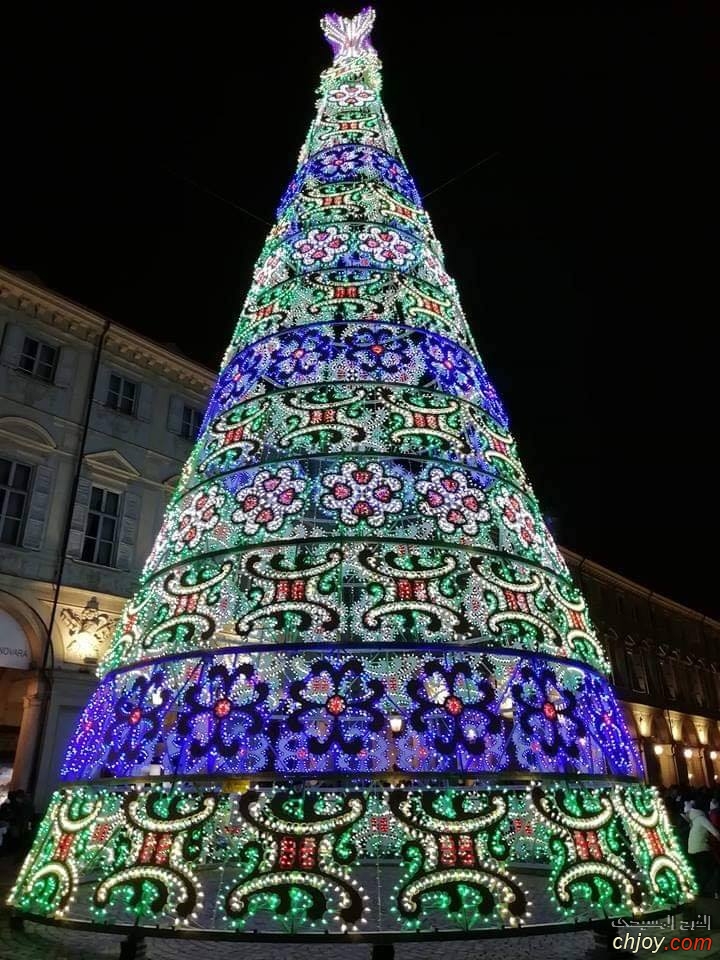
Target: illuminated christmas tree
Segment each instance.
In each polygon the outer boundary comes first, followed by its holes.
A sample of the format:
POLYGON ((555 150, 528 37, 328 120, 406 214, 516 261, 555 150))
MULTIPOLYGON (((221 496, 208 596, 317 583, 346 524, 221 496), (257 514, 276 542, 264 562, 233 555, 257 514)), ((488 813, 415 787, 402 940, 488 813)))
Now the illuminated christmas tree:
POLYGON ((380 101, 380 64, 369 37, 374 15, 368 8, 350 21, 331 14, 322 21, 335 61, 322 75, 317 113, 255 270, 252 285, 199 434, 139 583, 100 669, 101 683, 81 718, 61 772, 66 785, 55 794, 10 899, 17 909, 36 915, 244 934, 444 931, 526 923, 531 911, 521 863, 545 863, 549 880, 540 912, 558 908, 565 916, 639 913, 688 899, 693 885, 654 788, 648 787, 608 678, 609 664, 517 457, 505 412, 483 368, 443 256, 380 101))

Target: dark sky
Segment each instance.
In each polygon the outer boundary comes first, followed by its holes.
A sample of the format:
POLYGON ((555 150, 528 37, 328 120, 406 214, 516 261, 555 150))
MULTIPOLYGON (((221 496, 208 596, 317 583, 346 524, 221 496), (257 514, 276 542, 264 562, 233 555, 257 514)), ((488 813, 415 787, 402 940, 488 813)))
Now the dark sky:
MULTIPOLYGON (((658 591, 710 614, 720 615, 716 575, 720 528, 718 522, 716 352, 717 295, 707 299, 712 258, 710 223, 717 222, 716 60, 718 31, 699 5, 611 4, 571 15, 549 2, 528 7, 474 3, 381 2, 374 37, 384 64, 384 98, 410 170, 424 194, 484 158, 497 154, 428 198, 427 204, 485 362, 507 406, 525 465, 560 542, 658 591)), ((22 21, 4 27, 3 199, 0 262, 161 341, 174 341, 187 355, 216 368, 246 293, 254 261, 268 228, 236 207, 271 222, 311 119, 318 76, 330 57, 317 25, 324 4, 161 4, 22 5, 22 21)))

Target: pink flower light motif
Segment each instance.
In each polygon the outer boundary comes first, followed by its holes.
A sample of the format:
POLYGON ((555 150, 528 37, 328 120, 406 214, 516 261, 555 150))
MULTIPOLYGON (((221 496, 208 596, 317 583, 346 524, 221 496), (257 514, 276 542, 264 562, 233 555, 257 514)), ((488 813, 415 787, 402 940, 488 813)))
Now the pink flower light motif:
POLYGON ((322 157, 319 164, 321 173, 327 176, 352 173, 362 164, 363 154, 360 150, 353 146, 337 148, 330 151, 322 157))
POLYGON ((295 254, 305 266, 313 266, 319 264, 329 264, 341 253, 345 252, 348 248, 346 239, 335 226, 329 226, 325 228, 310 230, 306 236, 295 242, 293 246, 295 254))
POLYGON ((267 532, 274 532, 280 529, 287 517, 300 511, 302 507, 301 495, 306 485, 306 479, 296 478, 292 469, 286 466, 273 473, 265 468, 256 474, 251 483, 239 489, 236 494, 237 509, 232 516, 233 523, 243 524, 243 533, 253 535, 263 528, 267 532))
POLYGON ((372 463, 362 466, 354 462, 343 463, 341 472, 324 476, 321 483, 330 490, 322 498, 322 503, 325 509, 339 511, 341 521, 350 526, 354 526, 363 520, 373 527, 379 527, 385 522, 387 515, 398 513, 402 508, 402 499, 396 495, 402 486, 401 480, 385 474, 380 464, 372 463))
POLYGON ((172 527, 169 537, 177 552, 186 547, 195 547, 199 542, 203 534, 215 527, 219 519, 219 514, 225 502, 225 497, 218 486, 215 485, 194 495, 189 505, 182 510, 177 521, 172 527))
POLYGON ((417 480, 416 487, 419 493, 424 497, 419 506, 421 512, 435 519, 443 532, 451 534, 461 531, 470 536, 477 535, 479 524, 490 519, 490 515, 485 506, 485 494, 483 490, 470 482, 468 476, 457 470, 448 475, 440 468, 433 468, 429 474, 429 480, 417 480))
POLYGON ((253 285, 257 288, 262 288, 266 286, 270 286, 286 278, 287 273, 283 266, 282 255, 277 251, 272 254, 260 265, 256 268, 253 279, 253 285))
POLYGON ((452 281, 438 258, 426 248, 423 253, 422 261, 425 268, 429 275, 427 279, 441 287, 444 291, 452 296, 452 281))
POLYGON ((411 244, 402 237, 397 231, 383 229, 376 226, 361 234, 359 248, 363 251, 370 254, 373 260, 378 263, 384 265, 402 266, 407 262, 413 260, 413 253, 411 244))
POLYGON ((373 99, 374 95, 372 91, 366 87, 359 84, 343 84, 330 93, 329 99, 335 103, 342 106, 356 106, 364 104, 373 99))
POLYGON ((538 539, 538 534, 534 517, 526 508, 517 494, 504 490, 495 496, 495 502, 501 512, 501 518, 506 527, 515 532, 525 547, 533 547, 537 545, 538 539))

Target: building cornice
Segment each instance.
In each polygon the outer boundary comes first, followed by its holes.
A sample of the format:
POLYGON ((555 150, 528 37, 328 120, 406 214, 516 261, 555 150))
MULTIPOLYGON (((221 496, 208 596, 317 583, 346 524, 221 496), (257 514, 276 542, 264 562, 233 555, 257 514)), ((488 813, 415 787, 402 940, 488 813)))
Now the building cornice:
POLYGON ((569 549, 558 545, 561 552, 571 567, 591 574, 596 577, 625 591, 634 593, 645 600, 663 607, 676 616, 694 620, 705 625, 712 630, 720 631, 720 622, 700 612, 676 602, 629 579, 605 567, 600 564, 569 549))
POLYGON ((108 332, 105 343, 108 352, 172 381, 182 383, 190 389, 204 396, 208 394, 216 378, 216 374, 208 368, 172 351, 160 344, 67 299, 54 292, 29 281, 5 269, 0 267, 0 301, 5 301, 20 311, 47 324, 62 333, 68 334, 92 344, 97 342, 107 327, 108 332))

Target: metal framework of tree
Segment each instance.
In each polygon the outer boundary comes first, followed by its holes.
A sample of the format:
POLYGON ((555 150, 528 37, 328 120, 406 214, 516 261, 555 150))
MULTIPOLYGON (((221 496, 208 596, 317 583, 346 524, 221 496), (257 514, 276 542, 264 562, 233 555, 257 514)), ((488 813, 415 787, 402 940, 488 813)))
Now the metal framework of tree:
POLYGON ((55 793, 9 900, 17 909, 38 916, 229 934, 417 934, 523 925, 531 918, 530 900, 517 865, 544 863, 549 882, 538 907, 568 916, 640 913, 690 898, 694 884, 654 789, 642 783, 642 766, 608 680, 609 664, 520 464, 501 402, 486 375, 432 228, 380 100, 380 63, 369 39, 375 13, 368 8, 350 20, 330 14, 321 22, 335 59, 321 77, 317 113, 255 270, 253 281, 200 431, 147 563, 100 670, 101 682, 79 722, 62 769, 63 786, 55 793))

